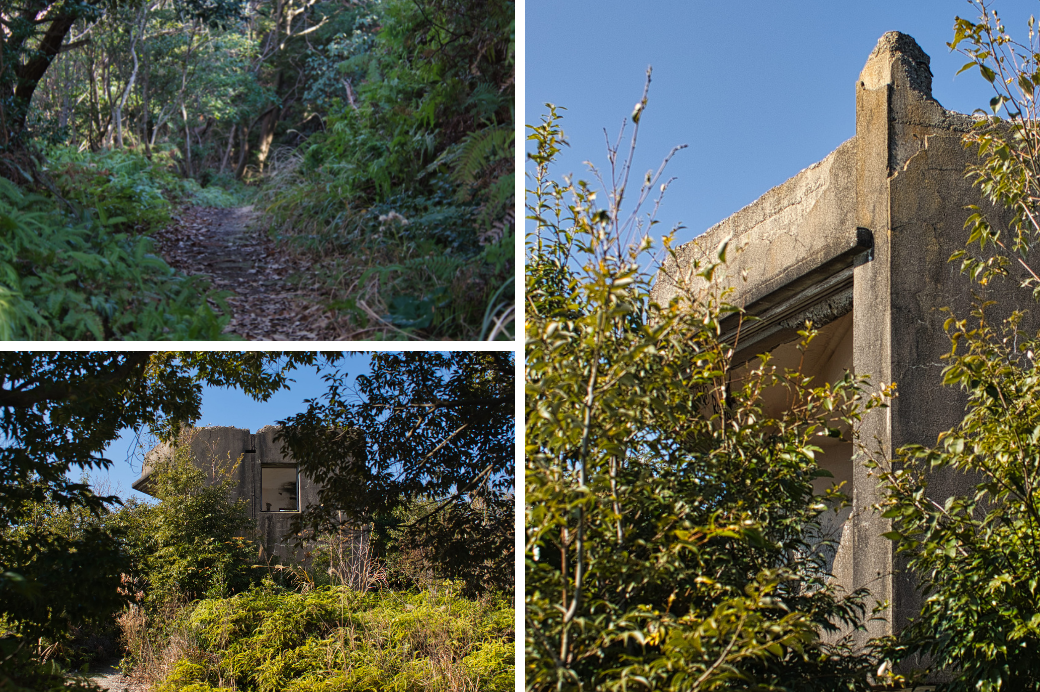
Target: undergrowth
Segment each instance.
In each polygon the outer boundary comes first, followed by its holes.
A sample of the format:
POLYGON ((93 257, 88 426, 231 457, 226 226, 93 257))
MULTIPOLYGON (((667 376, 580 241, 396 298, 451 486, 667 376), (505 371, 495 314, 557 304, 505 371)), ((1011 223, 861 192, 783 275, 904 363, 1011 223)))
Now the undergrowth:
POLYGON ((78 216, 60 208, 57 202, 41 195, 26 193, 5 179, 0 179, 0 340, 220 339, 228 317, 221 317, 208 301, 212 301, 224 316, 228 311, 222 295, 209 294, 203 278, 180 276, 155 255, 152 241, 147 236, 126 232, 128 226, 159 221, 165 212, 164 202, 147 191, 135 191, 114 183, 99 193, 105 197, 95 215, 86 209, 78 216))
POLYGON ((300 170, 280 179, 273 179, 262 194, 269 230, 297 252, 312 256, 332 309, 349 315, 361 329, 371 329, 384 338, 427 337, 485 339, 512 337, 514 242, 511 217, 481 235, 475 224, 480 208, 456 201, 448 180, 436 181, 425 194, 403 193, 361 208, 349 189, 342 189, 333 170, 300 170), (328 195, 314 195, 314 185, 319 185, 328 195))
POLYGON ((153 616, 151 622, 143 609, 130 610, 120 620, 130 653, 123 663, 124 669, 141 671, 147 662, 157 692, 229 689, 262 692, 287 690, 297 692, 388 689, 403 691, 512 690, 514 685, 514 611, 505 595, 465 599, 449 581, 424 592, 355 591, 346 586, 321 586, 303 594, 281 588, 269 582, 229 598, 204 600, 153 616))
POLYGON ((47 169, 63 197, 75 203, 80 209, 98 217, 101 222, 122 231, 146 232, 159 229, 169 223, 172 209, 184 205, 227 208, 241 205, 244 195, 244 186, 232 180, 220 179, 230 190, 215 183, 203 188, 195 179, 182 177, 176 170, 173 150, 154 149, 150 158, 134 149, 102 149, 97 151, 81 150, 71 147, 53 147, 48 152, 47 169))
POLYGON ((382 27, 373 42, 358 48, 347 39, 329 52, 339 57, 334 69, 357 78, 357 105, 333 101, 323 132, 314 133, 301 150, 274 156, 258 198, 271 234, 312 258, 333 310, 349 316, 362 333, 379 338, 510 339, 514 337, 514 274, 513 29, 513 2, 435 1, 417 7, 414 3, 390 0, 372 5, 382 27))

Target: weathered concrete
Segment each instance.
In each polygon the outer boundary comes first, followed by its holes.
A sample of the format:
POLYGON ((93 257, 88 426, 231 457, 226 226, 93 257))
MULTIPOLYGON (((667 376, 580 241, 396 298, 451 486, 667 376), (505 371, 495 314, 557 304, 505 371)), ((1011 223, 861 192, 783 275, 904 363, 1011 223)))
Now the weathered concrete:
MULTIPOLYGON (((290 529, 292 519, 309 506, 318 504, 318 486, 304 474, 299 473, 298 498, 295 511, 277 511, 277 502, 265 502, 262 484, 263 469, 296 469, 295 462, 281 452, 281 444, 274 441, 278 426, 265 426, 253 434, 247 429, 215 426, 191 429, 184 434, 179 444, 188 444, 193 463, 206 474, 211 483, 226 477, 235 482, 230 495, 233 500, 246 500, 251 518, 255 521, 258 537, 271 555, 277 555, 283 563, 292 556, 293 540, 290 529), (268 511, 267 504, 272 504, 273 511, 268 511)), ((154 466, 158 460, 172 457, 175 446, 163 442, 147 453, 140 478, 131 485, 136 490, 150 495, 149 480, 154 466)))
MULTIPOLYGON (((964 413, 964 395, 941 384, 942 357, 949 349, 941 307, 967 317, 973 284, 947 259, 965 244, 966 204, 985 205, 964 173, 973 155, 961 145, 961 136, 973 125, 972 117, 947 111, 932 98, 929 58, 910 36, 891 31, 879 40, 856 83, 856 134, 823 160, 779 186, 677 250, 677 261, 664 264, 652 297, 664 303, 682 291, 729 291, 729 300, 763 319, 743 325, 737 343, 737 362, 769 349, 782 359, 803 320, 812 319, 834 349, 818 349, 808 368, 819 380, 834 381, 846 370, 870 375, 873 383, 897 382, 899 395, 889 408, 870 412, 863 420, 860 436, 888 458, 900 446, 913 443, 935 445, 939 433, 957 423, 964 413), (694 263, 713 260, 718 245, 731 237, 730 261, 711 288, 691 279, 694 263)), ((891 526, 869 508, 878 498, 875 479, 847 444, 826 450, 824 463, 853 495, 853 508, 830 525, 840 542, 832 567, 836 580, 850 589, 868 586, 877 602, 888 601, 884 622, 870 622, 860 641, 899 630, 919 607, 919 595, 888 540, 881 537, 891 526)), ((983 289, 1003 309, 1028 303, 1014 280, 983 289)), ((932 496, 940 499, 971 487, 964 477, 948 474, 930 479, 932 496)))

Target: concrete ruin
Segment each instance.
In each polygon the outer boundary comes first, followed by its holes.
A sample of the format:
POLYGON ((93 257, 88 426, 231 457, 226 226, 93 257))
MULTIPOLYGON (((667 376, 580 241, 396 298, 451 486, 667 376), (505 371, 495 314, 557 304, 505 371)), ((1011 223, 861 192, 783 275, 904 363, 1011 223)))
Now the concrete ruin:
MULTIPOLYGON (((276 425, 262 427, 254 434, 247 429, 215 426, 191 429, 184 434, 179 444, 188 444, 194 465, 205 473, 211 484, 224 478, 221 469, 230 469, 230 477, 235 484, 231 492, 231 500, 245 500, 261 541, 271 555, 277 555, 281 562, 286 562, 293 554, 293 539, 290 529, 292 519, 308 506, 318 504, 318 486, 299 470, 295 462, 281 452, 281 443, 276 443, 274 438, 279 429, 276 425)), ((152 495, 150 482, 154 468, 159 460, 173 458, 174 444, 161 443, 146 454, 141 476, 131 485, 136 491, 152 495)))
MULTIPOLYGON (((861 440, 877 441, 888 459, 899 446, 914 443, 935 445, 939 433, 955 425, 963 417, 965 398, 959 391, 941 386, 942 356, 949 351, 943 306, 966 318, 971 307, 973 285, 948 258, 966 243, 966 204, 985 205, 964 172, 974 155, 963 147, 961 136, 973 126, 973 117, 945 110, 932 96, 929 58, 909 35, 893 32, 885 34, 871 53, 856 84, 856 134, 823 160, 803 171, 677 250, 677 262, 667 262, 659 273, 653 297, 664 304, 685 285, 695 260, 713 260, 721 240, 731 236, 729 260, 717 288, 732 289, 728 300, 761 319, 742 324, 735 363, 740 365, 759 353, 772 351, 775 366, 797 367, 796 332, 809 318, 820 331, 805 360, 818 381, 837 381, 846 371, 869 375, 873 384, 897 382, 899 395, 888 409, 871 411, 862 421, 861 440)), ((852 498, 852 507, 832 522, 838 547, 831 566, 835 579, 849 590, 866 586, 878 602, 887 600, 886 621, 870 621, 858 640, 899 631, 918 609, 919 597, 890 541, 881 536, 892 526, 869 508, 878 499, 875 481, 847 441, 834 440, 820 462, 852 498)), ((986 288, 987 296, 1004 307, 1028 302, 1014 280, 986 288)), ((929 481, 932 495, 940 499, 972 487, 964 477, 948 474, 929 481)), ((734 335, 736 319, 724 326, 734 335)))

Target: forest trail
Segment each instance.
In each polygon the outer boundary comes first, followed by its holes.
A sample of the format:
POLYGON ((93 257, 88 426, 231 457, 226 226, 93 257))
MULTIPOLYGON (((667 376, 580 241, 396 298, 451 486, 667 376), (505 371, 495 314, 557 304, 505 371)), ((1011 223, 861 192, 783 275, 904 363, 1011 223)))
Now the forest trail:
POLYGON ((186 207, 173 217, 173 224, 154 234, 160 253, 169 265, 189 275, 207 275, 212 281, 214 289, 234 293, 227 299, 232 311, 232 318, 225 330, 249 340, 293 341, 314 340, 340 340, 350 338, 350 327, 328 313, 322 305, 318 288, 308 281, 310 266, 279 247, 252 223, 258 214, 251 206, 227 209, 198 207, 186 207))
POLYGON ((146 692, 147 686, 134 681, 127 677, 111 663, 98 668, 87 676, 91 681, 102 689, 111 692, 146 692))

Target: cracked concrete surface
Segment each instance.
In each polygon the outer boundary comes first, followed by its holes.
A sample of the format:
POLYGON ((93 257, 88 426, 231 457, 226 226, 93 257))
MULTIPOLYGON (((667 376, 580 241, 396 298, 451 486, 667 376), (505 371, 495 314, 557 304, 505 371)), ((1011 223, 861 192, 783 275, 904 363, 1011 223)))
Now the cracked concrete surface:
MULTIPOLYGON (((862 227, 874 238, 869 252, 856 257, 852 270, 852 372, 870 376, 874 386, 896 382, 900 395, 886 408, 865 413, 859 436, 890 458, 903 444, 935 445, 939 434, 962 419, 965 401, 962 392, 942 386, 942 359, 951 346, 942 324, 948 315, 938 308, 950 307, 955 315, 967 317, 972 307, 972 289, 995 301, 994 314, 1032 305, 1027 293, 1018 291, 1016 276, 1001 285, 973 286, 948 259, 967 242, 965 205, 976 204, 993 212, 964 174, 974 155, 961 145, 961 135, 971 129, 973 117, 945 110, 931 95, 929 58, 910 36, 891 31, 880 39, 855 83, 856 134, 817 164, 802 171, 681 247, 663 265, 651 294, 654 301, 664 305, 681 293, 731 290, 728 301, 742 306, 791 305, 794 313, 773 313, 777 322, 760 321, 761 328, 791 329, 800 319, 811 318, 817 328, 841 319, 849 306, 836 296, 824 297, 822 287, 844 270, 839 263, 862 227), (694 261, 714 260, 716 248, 727 236, 733 239, 728 263, 710 288, 691 276, 694 261)), ((868 509, 878 500, 876 480, 864 465, 851 459, 855 520, 842 526, 839 553, 849 559, 835 560, 834 577, 846 589, 870 588, 876 603, 888 602, 882 613, 887 620, 873 620, 853 637, 859 643, 898 631, 918 609, 920 596, 889 541, 881 537, 891 524, 868 509)), ((928 487, 941 499, 970 488, 963 476, 934 473, 928 487)), ((775 355, 787 346, 774 338, 768 345, 775 355)))

